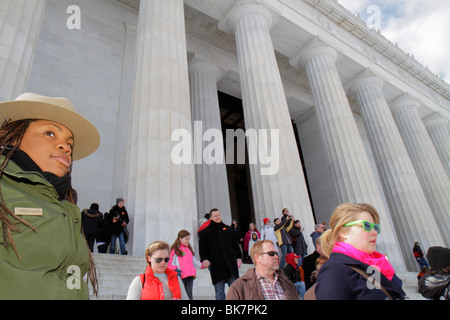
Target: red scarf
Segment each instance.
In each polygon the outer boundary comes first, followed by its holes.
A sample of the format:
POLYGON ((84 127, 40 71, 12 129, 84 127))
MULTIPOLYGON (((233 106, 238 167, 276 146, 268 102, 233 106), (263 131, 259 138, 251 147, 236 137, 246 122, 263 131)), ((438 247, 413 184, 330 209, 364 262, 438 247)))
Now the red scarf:
POLYGON ((390 263, 387 259, 386 256, 378 252, 375 252, 371 254, 366 253, 355 248, 351 245, 347 243, 341 242, 336 242, 332 252, 341 253, 353 258, 373 267, 378 270, 391 281, 395 273, 394 269, 390 263))

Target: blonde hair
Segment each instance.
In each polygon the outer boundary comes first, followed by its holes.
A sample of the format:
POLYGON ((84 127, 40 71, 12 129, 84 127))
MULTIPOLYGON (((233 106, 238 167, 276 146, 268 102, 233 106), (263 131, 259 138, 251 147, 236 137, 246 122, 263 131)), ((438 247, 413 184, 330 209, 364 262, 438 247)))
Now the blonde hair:
MULTIPOLYGON (((169 244, 163 241, 153 241, 146 250, 145 253, 145 257, 152 257, 153 253, 159 250, 166 250, 169 252, 170 247, 169 244)), ((151 264, 148 260, 149 265, 151 265, 151 264)))
POLYGON ((376 209, 372 205, 365 203, 341 203, 334 211, 331 217, 329 225, 330 225, 330 229, 326 230, 321 236, 322 252, 327 259, 331 253, 334 246, 336 242, 342 241, 340 235, 344 228, 349 228, 343 226, 350 222, 357 220, 357 215, 362 212, 368 212, 372 216, 375 223, 379 223, 380 221, 379 215, 376 209))

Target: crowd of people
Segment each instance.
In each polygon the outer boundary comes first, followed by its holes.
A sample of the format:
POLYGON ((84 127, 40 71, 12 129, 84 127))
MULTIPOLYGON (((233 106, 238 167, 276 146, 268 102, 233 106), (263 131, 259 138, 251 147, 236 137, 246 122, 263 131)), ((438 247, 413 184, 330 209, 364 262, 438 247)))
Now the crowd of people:
MULTIPOLYGON (((100 139, 97 129, 86 119, 78 114, 69 100, 26 93, 12 101, 0 103, 0 118, 3 122, 0 131, 0 277, 0 299, 89 299, 89 289, 83 278, 86 274, 96 293, 99 286, 91 253, 96 242, 99 252, 127 254, 128 225, 130 221, 122 198, 117 198, 114 206, 104 216, 96 203, 81 212, 76 205, 76 193, 71 184, 72 161, 86 157, 98 148, 100 139)), ((162 241, 153 241, 144 253, 148 265, 144 273, 137 275, 130 285, 127 299, 176 300, 193 298, 192 290, 198 268, 209 269, 217 300, 300 300, 356 300, 360 299, 383 300, 400 300, 405 298, 401 280, 384 254, 376 251, 377 238, 381 230, 380 218, 376 209, 371 204, 357 203, 343 203, 336 207, 328 223, 317 224, 310 235, 315 249, 310 254, 300 221, 294 219, 287 208, 282 209, 281 217, 272 220, 265 218, 260 232, 256 223, 250 223, 248 231, 242 236, 236 220, 229 226, 223 223, 219 208, 211 209, 198 230, 199 260, 190 245, 191 233, 181 229, 172 246, 162 241), (238 273, 243 260, 254 264, 242 277, 238 273), (377 272, 377 281, 368 281, 372 272, 377 272)), ((424 297, 437 300, 450 300, 450 249, 436 246, 429 248, 426 257, 417 241, 412 251, 423 271, 419 275, 418 288, 424 297)))
MULTIPOLYGON (((326 223, 317 224, 310 235, 314 242, 314 251, 309 255, 302 228, 289 212, 287 208, 282 209, 282 217, 274 219, 274 227, 268 218, 263 220, 260 232, 255 222, 250 222, 248 230, 243 237, 235 219, 230 227, 222 222, 220 211, 216 208, 212 209, 201 222, 198 232, 199 237, 200 261, 196 258, 189 243, 190 233, 184 230, 180 232, 176 241, 169 249, 168 243, 163 246, 165 260, 160 260, 159 265, 163 263, 167 271, 160 294, 171 299, 178 297, 170 288, 168 277, 175 269, 179 277, 178 285, 183 296, 185 290, 189 299, 193 299, 192 290, 193 278, 189 280, 191 284, 182 286, 186 277, 195 277, 195 268, 209 268, 217 300, 404 300, 406 295, 402 288, 402 281, 398 278, 394 269, 385 255, 376 251, 376 239, 381 230, 379 214, 371 204, 359 203, 343 203, 336 208, 330 219, 330 229, 326 223), (248 269, 246 273, 239 277, 239 268, 243 260, 249 258, 254 267, 248 269), (188 253, 177 251, 181 243, 188 253), (179 261, 184 258, 183 264, 174 262, 174 257, 179 261), (374 272, 378 272, 377 277, 371 277, 374 272), (229 286, 225 294, 225 285, 229 286), (296 225, 298 230, 292 228, 296 225)), ((413 251, 420 265, 426 264, 431 270, 420 275, 418 287, 423 296, 430 299, 449 299, 450 281, 450 250, 442 247, 431 247, 427 255, 430 264, 426 261, 417 241, 413 251)), ((141 299, 145 289, 140 274, 133 282, 129 290, 127 299, 141 299)), ((149 265, 146 269, 154 269, 153 260, 148 256, 149 265)))
POLYGON ((111 254, 118 252, 123 255, 127 255, 126 244, 128 241, 129 233, 127 227, 130 221, 128 213, 125 206, 125 202, 123 198, 117 198, 115 204, 110 210, 110 211, 103 214, 99 211, 99 205, 96 203, 92 203, 89 209, 85 209, 81 212, 82 216, 82 221, 83 231, 89 246, 90 251, 94 253, 94 244, 96 244, 99 253, 107 253, 108 249, 111 254), (117 241, 119 241, 119 249, 116 249, 117 241))
MULTIPOLYGON (((165 265, 167 272, 163 282, 163 296, 173 299, 175 295, 169 289, 168 275, 174 271, 178 272, 180 289, 183 296, 185 290, 189 299, 193 299, 192 288, 197 268, 209 268, 216 300, 356 300, 360 299, 379 300, 403 300, 406 295, 402 288, 402 282, 385 256, 375 250, 377 237, 381 229, 379 216, 377 210, 369 204, 344 203, 336 208, 330 220, 330 229, 326 223, 317 224, 310 236, 314 241, 314 251, 308 254, 308 248, 299 221, 294 219, 287 208, 283 208, 281 218, 274 218, 274 226, 268 218, 263 219, 260 232, 255 222, 251 222, 247 232, 241 233, 237 222, 234 218, 231 226, 225 225, 222 221, 219 209, 214 208, 202 219, 198 230, 200 259, 197 259, 189 243, 190 233, 182 229, 172 247, 167 244, 163 246, 165 261, 161 260, 157 266, 165 265), (252 263, 254 267, 248 269, 246 273, 239 278, 239 268, 242 263, 252 263), (367 284, 373 270, 377 270, 379 281, 374 283, 372 287, 367 284), (224 288, 228 284, 228 293, 224 288), (180 244, 184 251, 179 250, 180 244)), ((431 247, 430 252, 437 249, 440 257, 433 273, 427 273, 421 277, 421 285, 424 296, 433 299, 433 294, 425 291, 437 292, 438 285, 448 284, 448 271, 443 271, 450 263, 447 248, 431 247)), ((141 299, 145 289, 141 278, 137 277, 130 287, 127 299, 141 299)), ((153 260, 148 256, 149 265, 146 269, 154 269, 153 260)), ((448 296, 448 289, 443 291, 442 297, 448 296)), ((419 251, 416 243, 415 251, 419 251)))

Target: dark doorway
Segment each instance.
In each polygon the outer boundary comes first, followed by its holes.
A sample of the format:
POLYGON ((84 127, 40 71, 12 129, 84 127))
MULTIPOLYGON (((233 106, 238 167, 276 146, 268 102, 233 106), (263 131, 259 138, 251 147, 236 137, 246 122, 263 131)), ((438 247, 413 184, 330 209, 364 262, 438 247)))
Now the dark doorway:
POLYGON ((309 199, 315 223, 317 223, 317 221, 315 213, 312 199, 311 195, 311 191, 309 186, 308 177, 306 170, 306 168, 300 140, 298 131, 296 123, 293 120, 292 123, 294 132, 294 136, 295 136, 298 149, 303 172, 305 179, 306 185, 308 192, 309 199))
MULTIPOLYGON (((227 171, 230 200, 232 218, 238 220, 238 226, 243 236, 248 229, 249 223, 253 221, 259 226, 261 223, 255 221, 254 209, 252 195, 250 174, 249 170, 247 152, 246 147, 246 159, 245 164, 239 164, 235 162, 226 165, 227 171)), ((245 127, 242 100, 219 91, 218 94, 222 128, 224 143, 225 148, 228 145, 226 139, 226 130, 234 130, 241 129, 245 131, 245 127)), ((234 148, 237 149, 236 139, 234 139, 234 148)))

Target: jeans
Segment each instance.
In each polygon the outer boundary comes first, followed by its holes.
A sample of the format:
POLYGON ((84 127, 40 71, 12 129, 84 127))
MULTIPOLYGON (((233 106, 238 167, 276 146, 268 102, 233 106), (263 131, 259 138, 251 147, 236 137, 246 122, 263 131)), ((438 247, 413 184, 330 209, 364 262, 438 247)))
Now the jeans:
POLYGON ((225 284, 229 284, 228 285, 229 288, 233 282, 237 279, 235 276, 230 276, 228 279, 224 279, 220 281, 215 284, 214 285, 215 292, 216 296, 216 300, 225 300, 226 297, 225 292, 225 284))
POLYGON ((429 265, 427 261, 424 257, 417 257, 416 259, 419 264, 421 270, 425 267, 429 268, 429 265))
POLYGON ((281 252, 281 256, 279 265, 280 269, 283 269, 285 266, 285 256, 289 253, 293 252, 293 246, 289 244, 283 244, 280 246, 281 252))
POLYGON ((294 283, 295 287, 296 287, 297 291, 302 299, 304 298, 304 295, 306 291, 305 283, 301 281, 299 282, 294 283))
POLYGON ((124 234, 122 231, 118 236, 113 234, 111 236, 110 253, 113 254, 115 253, 116 239, 118 238, 119 240, 120 252, 123 256, 126 252, 126 250, 124 238, 124 234))

